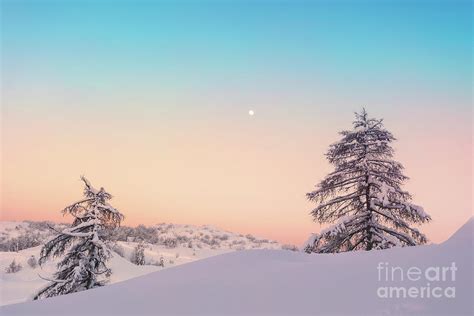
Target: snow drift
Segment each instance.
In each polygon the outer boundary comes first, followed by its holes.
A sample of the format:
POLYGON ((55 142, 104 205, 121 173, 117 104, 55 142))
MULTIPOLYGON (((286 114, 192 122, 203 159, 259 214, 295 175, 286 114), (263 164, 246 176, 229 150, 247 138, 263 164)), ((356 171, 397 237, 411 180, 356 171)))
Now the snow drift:
POLYGON ((473 240, 474 222, 472 218, 447 241, 440 245, 399 248, 378 251, 335 254, 308 254, 277 250, 253 250, 230 253, 183 265, 101 288, 44 300, 5 306, 0 309, 1 315, 106 315, 171 315, 186 314, 219 315, 239 314, 250 315, 326 315, 330 314, 363 315, 473 315, 473 240), (393 280, 380 279, 379 266, 395 267, 405 272, 414 267, 422 271, 451 267, 455 262, 455 279, 439 280, 427 280, 425 275, 415 282, 406 278, 393 280), (387 298, 379 297, 378 292, 379 287, 434 288, 455 288, 455 297, 395 297, 387 298))

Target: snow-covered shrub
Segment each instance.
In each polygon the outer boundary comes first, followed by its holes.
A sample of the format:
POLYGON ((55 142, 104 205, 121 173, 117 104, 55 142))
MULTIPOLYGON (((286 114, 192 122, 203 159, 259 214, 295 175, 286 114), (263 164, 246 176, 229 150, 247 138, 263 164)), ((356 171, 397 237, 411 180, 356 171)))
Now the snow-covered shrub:
POLYGON ((155 266, 164 267, 164 259, 163 257, 159 257, 161 258, 157 261, 154 260, 153 262, 152 260, 150 264, 155 266))
POLYGON ((298 247, 294 245, 289 244, 285 244, 280 247, 284 250, 295 251, 299 251, 298 247))
POLYGON ((225 241, 229 239, 229 236, 226 234, 224 234, 217 237, 218 238, 222 241, 225 241))
POLYGON ((21 250, 33 247, 39 246, 41 243, 43 238, 39 234, 29 230, 28 231, 16 237, 9 239, 3 240, 0 243, 0 251, 17 252, 21 250))
POLYGON ((231 244, 231 247, 234 248, 239 248, 239 247, 243 248, 243 244, 244 245, 247 243, 243 240, 233 240, 231 244))
POLYGON ((155 228, 151 227, 147 227, 143 225, 140 225, 136 227, 133 232, 135 237, 142 241, 152 242, 155 237, 156 239, 156 232, 155 228))
POLYGON ((63 226, 66 224, 58 224, 48 221, 37 221, 39 222, 31 221, 27 221, 29 220, 25 221, 28 225, 30 229, 35 230, 50 232, 51 231, 51 227, 53 227, 58 228, 55 226, 63 226))
POLYGON ((131 262, 137 265, 145 265, 145 254, 144 252, 145 248, 144 244, 140 242, 140 243, 137 244, 132 254, 131 262))
POLYGON ((210 240, 208 244, 211 246, 215 247, 216 248, 220 247, 220 240, 215 238, 214 238, 210 240))
POLYGON ((157 266, 164 267, 164 259, 163 257, 159 257, 161 258, 157 261, 154 260, 150 262, 150 266, 151 265, 157 266))
POLYGON ((108 239, 115 241, 134 242, 141 241, 146 242, 151 244, 155 244, 159 243, 159 230, 154 227, 147 227, 143 225, 140 225, 134 228, 132 227, 122 226, 118 227, 109 233, 112 233, 108 239))
POLYGON ((28 258, 27 263, 30 267, 34 269, 35 268, 36 268, 38 264, 37 261, 36 257, 33 255, 32 255, 28 258))
POLYGON ((246 237, 246 238, 251 241, 255 241, 256 239, 256 237, 252 236, 254 235, 248 234, 244 236, 246 237))
POLYGON ((17 263, 16 263, 15 259, 14 259, 5 270, 7 274, 8 273, 14 273, 19 272, 22 268, 21 264, 17 263))
POLYGON ((166 238, 163 242, 163 243, 166 247, 171 249, 172 248, 176 248, 178 244, 177 239, 175 238, 166 238))

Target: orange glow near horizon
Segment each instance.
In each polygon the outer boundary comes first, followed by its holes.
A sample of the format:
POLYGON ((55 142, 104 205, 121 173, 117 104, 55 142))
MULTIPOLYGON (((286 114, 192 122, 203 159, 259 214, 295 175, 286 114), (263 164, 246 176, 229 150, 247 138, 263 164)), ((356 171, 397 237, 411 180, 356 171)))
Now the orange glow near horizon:
MULTIPOLYGON (((352 114, 349 108, 343 114, 323 113, 327 118, 315 118, 317 125, 307 118, 296 120, 294 114, 259 110, 251 119, 246 112, 236 108, 229 116, 216 113, 215 117, 163 121, 137 117, 137 113, 105 123, 100 117, 89 121, 74 110, 53 114, 29 113, 13 109, 4 113, 2 169, 2 220, 48 220, 69 222, 70 218, 63 218, 59 211, 65 206, 81 197, 83 187, 78 177, 85 174, 95 187, 104 186, 114 197, 111 203, 126 215, 125 225, 151 225, 162 222, 201 225, 208 224, 239 233, 248 233, 282 242, 300 245, 312 233, 320 230, 322 226, 313 222, 309 214, 313 206, 304 197, 331 169, 323 156, 330 144, 339 139, 337 132, 351 127, 352 114), (73 124, 63 116, 67 113, 77 118, 73 124)), ((463 121, 448 111, 441 115, 425 115, 426 125, 418 126, 416 116, 404 117, 394 112, 373 110, 375 117, 384 115, 386 127, 399 139, 394 145, 397 159, 405 165, 407 175, 411 178, 405 187, 414 195, 414 202, 423 206, 434 220, 420 228, 434 242, 444 241, 471 216, 471 156, 472 145, 468 130, 470 122, 466 117, 463 121), (452 127, 448 131, 438 128, 442 122, 452 127)))

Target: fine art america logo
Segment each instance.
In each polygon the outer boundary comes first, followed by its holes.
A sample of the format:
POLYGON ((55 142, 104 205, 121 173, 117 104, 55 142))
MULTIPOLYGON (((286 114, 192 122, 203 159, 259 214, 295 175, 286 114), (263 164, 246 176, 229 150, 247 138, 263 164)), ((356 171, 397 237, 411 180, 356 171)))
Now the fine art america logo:
POLYGON ((379 262, 377 267, 378 277, 378 282, 384 285, 377 288, 377 297, 382 298, 424 298, 428 299, 432 298, 436 299, 441 298, 455 298, 455 288, 454 283, 456 279, 456 274, 457 268, 455 262, 447 266, 431 266, 422 268, 415 266, 408 267, 392 266, 387 262, 379 262))

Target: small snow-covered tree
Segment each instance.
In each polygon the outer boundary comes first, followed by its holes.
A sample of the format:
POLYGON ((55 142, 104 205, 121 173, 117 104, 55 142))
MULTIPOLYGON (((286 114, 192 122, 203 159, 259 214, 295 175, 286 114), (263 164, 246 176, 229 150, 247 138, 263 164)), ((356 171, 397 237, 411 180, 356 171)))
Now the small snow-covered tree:
POLYGON ((71 226, 46 243, 41 250, 40 265, 50 258, 64 255, 58 263, 58 270, 49 284, 37 293, 34 299, 38 299, 76 292, 101 286, 105 284, 111 272, 106 263, 110 256, 110 252, 105 243, 105 238, 107 231, 119 226, 124 216, 107 202, 113 197, 102 188, 96 190, 85 177, 80 177, 84 184, 84 198, 65 208, 62 212, 73 216, 74 220, 71 226))
POLYGON ((35 256, 33 255, 32 255, 28 258, 27 263, 30 267, 34 269, 35 268, 37 267, 37 260, 35 256))
POLYGON ((19 272, 22 268, 21 264, 20 263, 16 263, 15 259, 14 259, 5 270, 6 273, 14 273, 19 272))
POLYGON ((139 242, 134 249, 131 260, 132 262, 133 263, 137 265, 145 265, 145 255, 144 250, 145 252, 145 247, 143 243, 141 242, 139 242))
POLYGON ((353 124, 353 130, 341 132, 342 138, 339 142, 331 145, 326 155, 329 162, 336 168, 318 184, 316 190, 307 194, 308 199, 317 204, 316 208, 311 212, 316 222, 333 224, 333 225, 314 236, 306 247, 306 252, 331 253, 358 250, 384 249, 396 246, 411 246, 427 243, 426 237, 410 224, 427 222, 431 219, 421 207, 411 203, 411 195, 400 187, 408 179, 403 173, 403 166, 392 158, 394 151, 390 144, 396 139, 383 125, 382 120, 368 117, 364 108, 360 113, 356 113, 356 118, 353 124))

